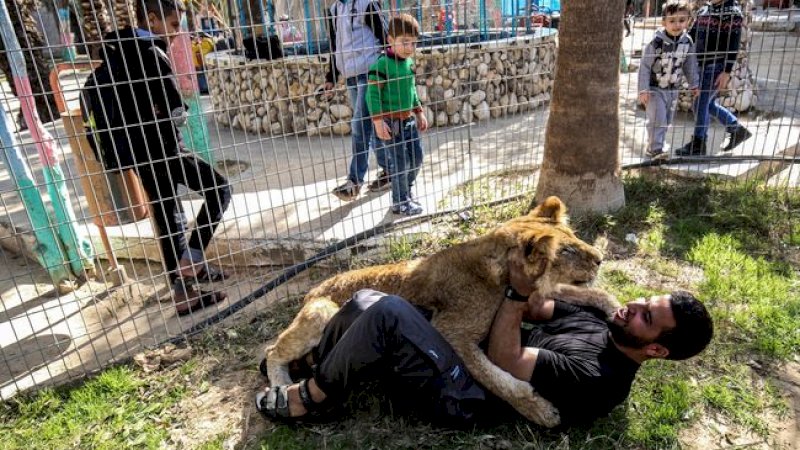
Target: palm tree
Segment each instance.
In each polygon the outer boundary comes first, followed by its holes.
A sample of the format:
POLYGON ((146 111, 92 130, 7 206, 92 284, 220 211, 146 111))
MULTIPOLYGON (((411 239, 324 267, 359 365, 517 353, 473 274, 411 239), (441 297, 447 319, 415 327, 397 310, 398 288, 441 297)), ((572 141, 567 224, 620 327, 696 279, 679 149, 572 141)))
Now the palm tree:
MULTIPOLYGON (((52 65, 44 53, 45 41, 38 29, 31 13, 34 9, 41 6, 37 0, 5 0, 14 31, 18 39, 25 58, 27 71, 38 114, 43 123, 50 122, 59 118, 52 91, 49 85, 49 77, 52 65)), ((8 57, 0 57, 0 68, 8 81, 13 94, 17 95, 16 88, 14 84, 8 57)), ((4 44, 0 40, 0 51, 5 51, 4 44)), ((23 125, 20 112, 18 122, 23 125)))
POLYGON ((112 25, 107 6, 105 0, 81 0, 82 19, 84 31, 84 39, 92 59, 99 59, 100 42, 103 36, 111 30, 112 25))
POLYGON ((615 210, 624 205, 624 193, 620 173, 618 106, 619 92, 619 58, 622 38, 621 25, 624 2, 617 0, 563 1, 563 11, 559 29, 559 48, 549 117, 546 128, 544 157, 535 197, 539 201, 551 195, 557 195, 575 212, 606 212, 615 210))

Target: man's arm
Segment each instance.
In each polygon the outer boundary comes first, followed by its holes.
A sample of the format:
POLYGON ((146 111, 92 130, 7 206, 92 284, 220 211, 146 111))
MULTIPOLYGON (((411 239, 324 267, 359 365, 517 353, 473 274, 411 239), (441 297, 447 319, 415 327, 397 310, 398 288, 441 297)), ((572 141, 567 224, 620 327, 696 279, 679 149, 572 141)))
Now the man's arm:
POLYGON ((365 13, 365 22, 381 45, 381 48, 385 48, 387 45, 386 31, 384 25, 380 3, 376 1, 372 1, 367 7, 365 13))
POLYGON ((335 54, 337 50, 336 45, 336 38, 335 21, 336 19, 329 10, 326 10, 326 18, 328 35, 328 39, 330 51, 330 60, 327 73, 325 74, 326 84, 330 83, 331 87, 336 83, 337 75, 337 69, 335 59, 335 54))
POLYGON ((527 302, 517 301, 506 299, 501 305, 495 317, 489 337, 488 356, 492 362, 518 379, 526 381, 530 380, 537 361, 538 349, 522 346, 520 328, 523 318, 530 320, 548 320, 553 317, 554 304, 553 300, 546 300, 535 292, 535 285, 524 272, 524 256, 521 250, 515 249, 510 252, 508 260, 509 280, 510 285, 518 295, 529 297, 527 302))
POLYGON ((534 370, 538 354, 538 349, 521 345, 521 338, 520 327, 523 316, 528 310, 528 304, 523 302, 505 300, 497 312, 489 337, 488 354, 489 359, 500 368, 508 372, 516 378, 525 381, 530 380, 534 370))

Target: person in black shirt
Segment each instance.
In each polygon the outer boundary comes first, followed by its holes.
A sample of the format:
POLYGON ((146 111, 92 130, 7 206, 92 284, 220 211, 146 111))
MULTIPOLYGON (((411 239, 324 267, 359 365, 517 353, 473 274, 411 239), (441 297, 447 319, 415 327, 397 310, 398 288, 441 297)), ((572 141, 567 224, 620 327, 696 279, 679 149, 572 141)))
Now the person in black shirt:
MULTIPOLYGON (((608 319, 599 310, 579 307, 557 300, 540 298, 526 280, 521 266, 511 257, 509 294, 497 314, 488 339, 487 354, 492 361, 518 379, 529 381, 537 392, 559 409, 563 425, 588 422, 607 414, 627 397, 640 364, 649 359, 685 359, 700 353, 712 339, 713 325, 705 306, 689 293, 681 291, 630 302, 608 319), (523 319, 534 324, 533 330, 521 330, 523 319)), ((269 419, 291 422, 319 418, 366 382, 378 382, 390 397, 423 418, 444 425, 461 427, 492 420, 497 414, 498 400, 472 378, 452 348, 430 324, 430 313, 415 307, 402 298, 364 289, 355 294, 328 323, 319 344, 302 363, 311 360, 311 377, 291 386, 274 386, 256 393, 256 408, 269 419)))

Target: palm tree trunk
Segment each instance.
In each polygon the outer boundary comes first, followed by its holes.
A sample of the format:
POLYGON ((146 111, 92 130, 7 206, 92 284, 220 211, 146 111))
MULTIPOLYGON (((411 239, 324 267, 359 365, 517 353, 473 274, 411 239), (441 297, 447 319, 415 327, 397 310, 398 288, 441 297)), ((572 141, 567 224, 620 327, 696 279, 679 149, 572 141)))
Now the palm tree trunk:
POLYGON ((546 127, 544 159, 535 197, 540 201, 551 195, 558 195, 575 212, 606 212, 615 210, 624 205, 624 192, 620 175, 618 104, 619 98, 619 58, 622 39, 621 22, 625 2, 614 0, 564 1, 559 31, 559 47, 549 119, 546 127))
MULTIPOLYGON (((14 30, 16 34, 23 52, 26 63, 26 68, 35 102, 38 114, 43 123, 51 122, 59 117, 52 92, 49 83, 49 77, 52 65, 42 50, 45 46, 45 42, 31 14, 32 9, 39 7, 38 2, 31 0, 5 0, 14 30)), ((13 81, 8 58, 0 58, 0 68, 9 82, 12 92, 16 97, 17 93, 13 81)), ((5 50, 1 41, 0 49, 5 50)))
POLYGON ((103 36, 111 30, 111 20, 104 0, 81 0, 82 17, 84 32, 84 39, 92 59, 99 59, 100 42, 103 36))

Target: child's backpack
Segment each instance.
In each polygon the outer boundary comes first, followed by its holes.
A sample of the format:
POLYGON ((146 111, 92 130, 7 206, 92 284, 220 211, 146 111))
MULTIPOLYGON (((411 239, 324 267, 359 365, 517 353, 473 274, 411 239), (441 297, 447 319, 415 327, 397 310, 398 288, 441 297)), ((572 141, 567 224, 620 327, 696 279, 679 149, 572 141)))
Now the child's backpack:
MULTIPOLYGON (((115 77, 114 70, 108 60, 104 62, 90 74, 80 94, 80 105, 84 121, 83 123, 89 144, 97 159, 108 170, 119 170, 121 163, 118 157, 112 133, 112 129, 123 126, 124 122, 117 94, 113 84, 115 80, 120 81, 119 77, 115 77)), ((126 161, 121 164, 127 166, 126 161)))

